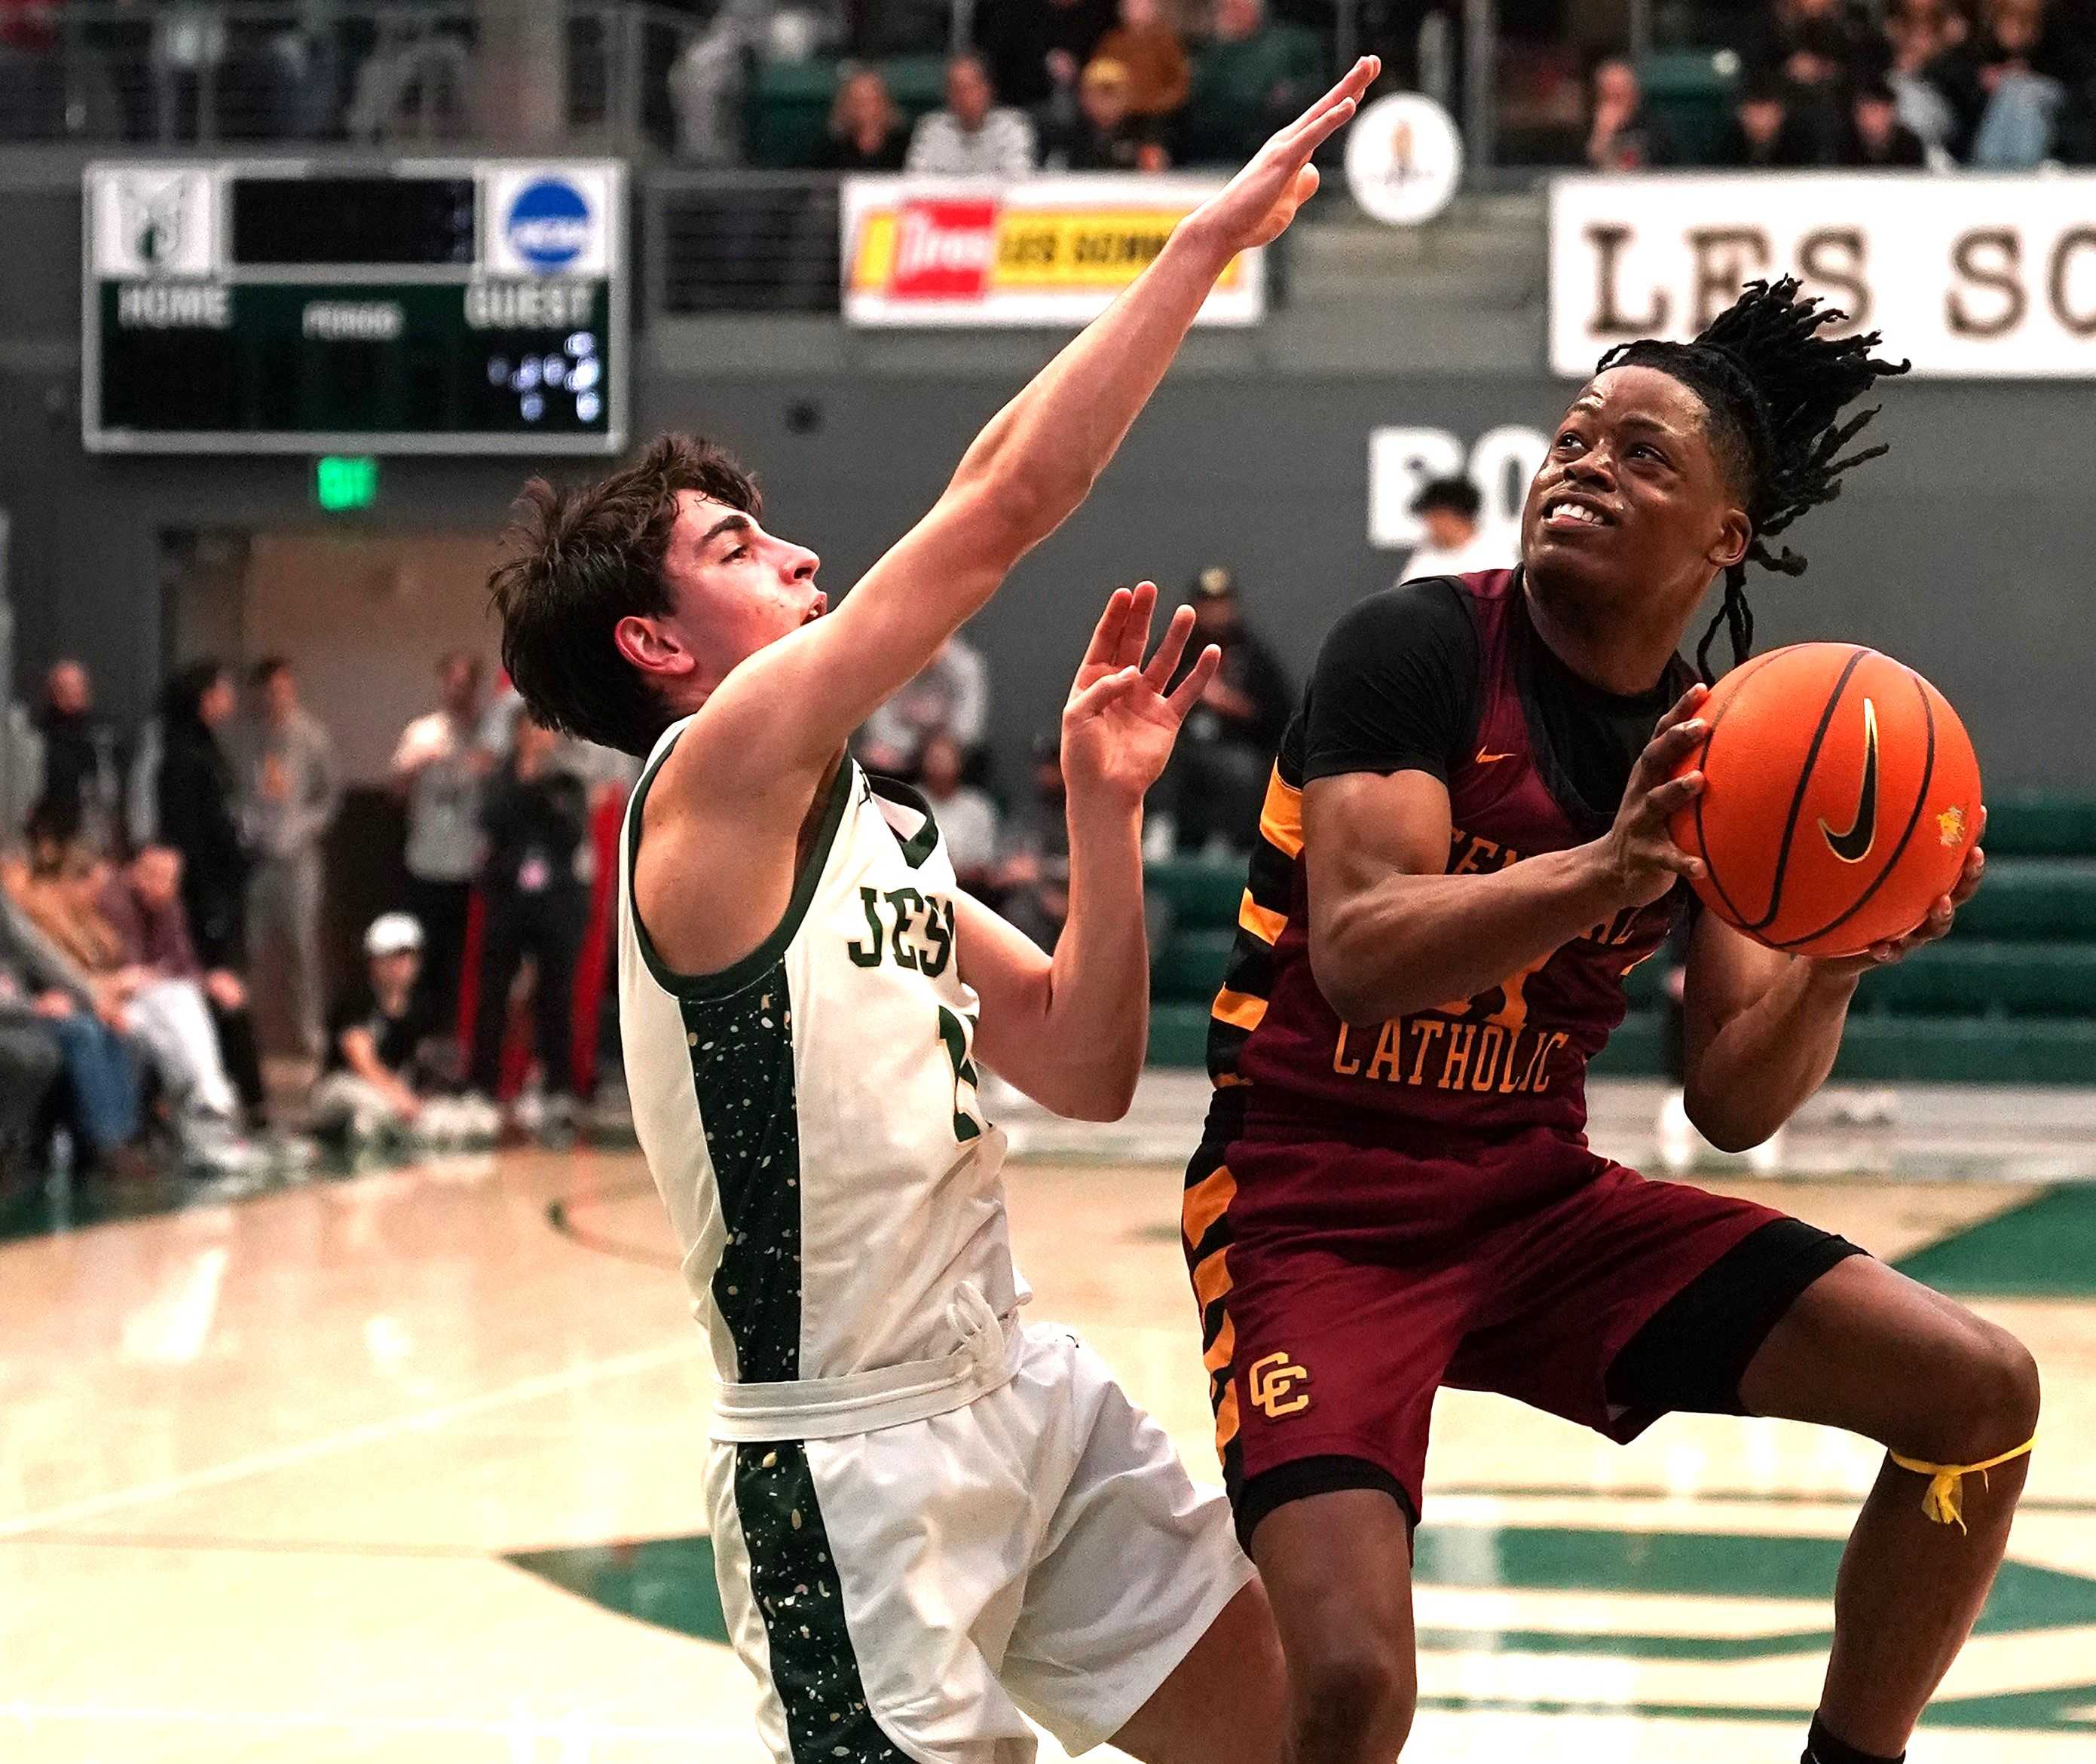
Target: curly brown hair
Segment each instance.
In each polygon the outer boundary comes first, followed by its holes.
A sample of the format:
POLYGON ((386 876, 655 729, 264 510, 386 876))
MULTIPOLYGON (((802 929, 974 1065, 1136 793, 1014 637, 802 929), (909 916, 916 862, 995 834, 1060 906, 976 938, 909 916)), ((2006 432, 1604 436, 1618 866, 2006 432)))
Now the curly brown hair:
POLYGON ((526 485, 517 504, 506 556, 490 574, 491 600, 502 624, 502 662, 535 718, 550 727, 636 755, 646 755, 673 718, 641 675, 619 654, 613 636, 625 617, 666 615, 674 602, 661 569, 678 513, 679 492, 690 490, 757 518, 762 500, 753 478, 736 461, 711 441, 673 433, 654 440, 635 463, 587 487, 562 490, 539 478, 526 485))

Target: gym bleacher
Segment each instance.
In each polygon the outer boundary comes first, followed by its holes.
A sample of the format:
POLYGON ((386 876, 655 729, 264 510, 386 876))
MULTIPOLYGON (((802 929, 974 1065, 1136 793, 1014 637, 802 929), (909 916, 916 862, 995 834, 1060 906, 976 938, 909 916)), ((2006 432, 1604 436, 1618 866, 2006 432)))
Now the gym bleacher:
MULTIPOLYGON (((2015 795, 1989 805, 1985 885, 1960 913, 1953 935, 1864 982, 1849 1023, 1835 1076, 1854 1082, 2085 1083, 2096 1065, 2096 801, 2015 795)), ((1209 1006, 1229 957, 1244 884, 1243 865, 1237 862, 1185 859, 1151 865, 1149 882, 1174 908, 1177 928, 1153 958, 1151 1058, 1158 1065, 1189 1067, 1203 1064, 1209 1006)), ((1637 968, 1630 977, 1631 1014, 1594 1068, 1616 1077, 1657 1075, 1662 1070, 1663 961, 1637 968)))

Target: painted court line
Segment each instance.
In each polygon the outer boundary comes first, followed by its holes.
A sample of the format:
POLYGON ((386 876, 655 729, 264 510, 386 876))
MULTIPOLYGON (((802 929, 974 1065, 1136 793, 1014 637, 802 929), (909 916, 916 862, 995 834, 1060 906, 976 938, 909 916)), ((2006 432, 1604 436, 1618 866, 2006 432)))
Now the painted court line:
POLYGON ((234 1459, 216 1465, 84 1499, 0 1522, 0 1539, 12 1538, 282 1469, 418 1431, 434 1431, 459 1420, 548 1396, 589 1383, 643 1373, 693 1356, 703 1344, 691 1341, 650 1348, 530 1378, 497 1390, 234 1459))
POLYGON ((521 1713, 508 1717, 377 1715, 292 1710, 279 1712, 0 1702, 0 1723, 13 1722, 31 1729, 41 1723, 243 1727, 295 1730, 328 1730, 383 1734, 456 1733, 529 1739, 655 1740, 683 1742, 745 1737, 747 1724, 644 1724, 605 1721, 582 1711, 548 1717, 521 1713))

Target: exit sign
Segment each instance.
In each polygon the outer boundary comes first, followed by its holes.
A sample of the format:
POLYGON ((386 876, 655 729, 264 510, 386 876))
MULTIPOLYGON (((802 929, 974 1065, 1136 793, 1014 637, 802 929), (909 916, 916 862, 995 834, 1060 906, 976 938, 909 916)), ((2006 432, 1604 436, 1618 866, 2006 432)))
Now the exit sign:
POLYGON ((326 512, 347 512, 369 508, 376 501, 379 462, 372 456, 325 456, 317 460, 313 490, 318 507, 326 512))

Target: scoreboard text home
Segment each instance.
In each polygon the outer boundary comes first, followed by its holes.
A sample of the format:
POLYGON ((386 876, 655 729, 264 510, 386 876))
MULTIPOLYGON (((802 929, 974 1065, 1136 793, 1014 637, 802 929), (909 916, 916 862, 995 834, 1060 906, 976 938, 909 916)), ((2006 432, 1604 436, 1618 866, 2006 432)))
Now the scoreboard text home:
POLYGON ((623 172, 614 163, 422 160, 358 165, 301 161, 96 162, 84 172, 83 441, 90 450, 161 452, 614 453, 626 429, 627 288, 623 172))

